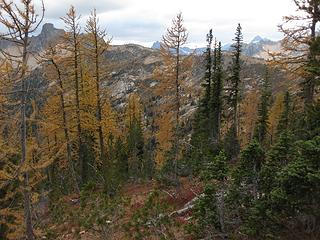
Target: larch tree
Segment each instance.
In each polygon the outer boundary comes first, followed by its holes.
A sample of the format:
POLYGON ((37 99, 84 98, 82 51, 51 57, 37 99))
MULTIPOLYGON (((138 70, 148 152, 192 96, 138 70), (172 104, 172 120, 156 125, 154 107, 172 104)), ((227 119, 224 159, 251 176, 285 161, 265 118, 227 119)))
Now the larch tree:
POLYGON ((174 77, 175 89, 175 98, 176 96, 175 102, 176 106, 175 110, 176 118, 176 128, 180 127, 179 126, 180 112, 181 103, 180 99, 181 93, 181 74, 180 72, 181 68, 181 49, 186 43, 188 38, 188 34, 186 29, 183 24, 183 20, 182 13, 180 13, 172 20, 172 27, 168 28, 166 34, 162 37, 163 42, 162 46, 166 48, 167 52, 171 54, 172 50, 175 53, 171 56, 175 59, 174 68, 175 73, 174 77))
POLYGON ((319 68, 320 60, 319 62, 320 50, 320 39, 317 34, 317 30, 320 20, 320 0, 293 0, 294 4, 296 5, 298 14, 295 16, 288 16, 284 17, 284 23, 279 26, 279 30, 284 34, 284 38, 282 42, 282 52, 280 53, 271 54, 273 57, 273 62, 280 66, 285 68, 295 76, 299 76, 303 79, 301 83, 305 105, 308 105, 313 103, 315 99, 315 94, 319 86, 319 78, 320 72, 319 68))
POLYGON ((96 10, 94 9, 91 14, 91 15, 87 21, 86 28, 85 30, 87 34, 87 38, 86 45, 87 47, 86 52, 88 56, 90 62, 92 62, 90 68, 92 68, 93 77, 95 81, 96 101, 96 113, 97 123, 98 127, 97 127, 99 143, 100 153, 100 157, 102 160, 105 156, 105 150, 104 141, 105 143, 102 126, 103 116, 102 111, 103 107, 102 90, 102 81, 104 76, 103 71, 103 67, 102 66, 104 58, 104 54, 108 48, 111 40, 104 41, 107 36, 107 32, 99 27, 99 21, 97 17, 96 10))
POLYGON ((25 231, 25 237, 29 240, 34 239, 33 225, 32 220, 30 187, 28 170, 22 170, 29 168, 24 165, 27 163, 27 151, 28 153, 27 144, 27 119, 26 115, 27 97, 28 92, 26 78, 28 74, 28 62, 30 55, 30 39, 32 34, 35 33, 43 18, 44 6, 42 1, 42 8, 40 17, 36 12, 33 0, 21 0, 19 4, 11 1, 1 0, 0 3, 1 10, 0 15, 0 23, 6 30, 6 32, 0 34, 0 39, 10 42, 11 44, 19 49, 19 54, 12 54, 2 49, 1 52, 4 57, 16 63, 16 73, 15 77, 20 83, 20 110, 21 108, 20 117, 20 134, 21 142, 20 144, 21 158, 17 172, 16 177, 22 173, 23 177, 23 184, 24 188, 23 193, 24 209, 25 231))
POLYGON ((84 164, 80 149, 81 149, 83 141, 82 140, 81 112, 80 97, 81 85, 80 85, 82 81, 80 77, 81 73, 80 64, 81 66, 80 59, 80 43, 81 37, 80 33, 81 27, 80 29, 79 21, 80 17, 76 13, 74 6, 71 6, 66 16, 61 18, 66 25, 67 31, 63 38, 66 52, 71 55, 70 62, 71 67, 71 71, 70 75, 74 83, 75 108, 76 116, 76 123, 78 142, 78 153, 81 183, 82 185, 84 178, 84 164))
MULTIPOLYGON (((69 120, 69 116, 67 106, 66 94, 67 90, 65 86, 63 70, 61 66, 63 63, 61 56, 60 58, 61 52, 55 47, 49 47, 45 52, 42 57, 41 61, 45 63, 46 71, 46 75, 47 79, 49 79, 52 84, 50 84, 52 91, 57 93, 59 100, 59 105, 58 114, 62 118, 59 122, 63 123, 61 127, 63 130, 66 146, 66 153, 68 165, 71 173, 71 177, 76 191, 79 192, 79 187, 77 181, 76 173, 72 156, 72 146, 71 142, 72 138, 70 133, 69 120)), ((50 119, 49 115, 46 119, 50 119)), ((49 105, 52 105, 51 101, 49 105)))
POLYGON ((160 85, 162 89, 167 96, 172 94, 172 102, 170 103, 171 107, 166 110, 168 114, 173 108, 174 119, 172 119, 172 125, 174 130, 172 146, 174 155, 173 160, 173 168, 174 178, 176 178, 177 172, 177 161, 179 157, 180 151, 180 144, 181 140, 179 135, 180 129, 181 106, 182 102, 183 90, 183 82, 186 78, 188 70, 184 67, 189 63, 190 65, 190 58, 181 56, 181 48, 185 45, 187 41, 188 35, 187 31, 183 24, 183 20, 182 13, 179 13, 172 21, 172 26, 168 28, 166 34, 162 37, 161 51, 165 64, 164 63, 166 70, 162 74, 162 80, 166 81, 161 81, 160 85))

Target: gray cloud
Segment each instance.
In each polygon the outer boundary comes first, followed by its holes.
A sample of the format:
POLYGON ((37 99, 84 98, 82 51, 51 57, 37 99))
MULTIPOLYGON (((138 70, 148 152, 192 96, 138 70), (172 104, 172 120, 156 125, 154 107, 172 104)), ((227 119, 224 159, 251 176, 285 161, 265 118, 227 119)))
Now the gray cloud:
MULTIPOLYGON (((128 40, 143 41, 149 42, 156 40, 160 38, 164 27, 162 23, 158 21, 146 21, 138 19, 134 20, 130 19, 126 20, 106 22, 106 28, 108 33, 118 39, 128 40)), ((100 23, 103 24, 103 22, 100 23)))
POLYGON ((92 9, 96 8, 98 13, 103 13, 123 9, 127 6, 127 0, 98 0, 100 1, 94 0, 64 0, 66 1, 60 0, 44 0, 45 7, 46 11, 45 10, 45 15, 47 19, 57 19, 65 15, 72 4, 76 10, 79 15, 88 15, 92 9))

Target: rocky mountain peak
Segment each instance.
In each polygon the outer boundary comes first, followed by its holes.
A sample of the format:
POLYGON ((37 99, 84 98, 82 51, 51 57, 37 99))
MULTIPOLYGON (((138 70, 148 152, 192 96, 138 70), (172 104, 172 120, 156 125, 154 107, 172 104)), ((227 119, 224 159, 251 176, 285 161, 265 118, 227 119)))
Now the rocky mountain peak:
POLYGON ((64 30, 60 29, 56 29, 52 23, 45 23, 42 28, 41 33, 37 36, 32 37, 31 42, 31 47, 33 51, 40 51, 47 47, 48 45, 52 44, 56 44, 58 40, 65 32, 64 30))
POLYGON ((264 40, 261 36, 257 35, 258 36, 254 37, 250 43, 258 43, 264 40))
POLYGON ((42 28, 42 32, 46 32, 51 31, 55 29, 54 24, 50 23, 45 23, 42 28))
POLYGON ((161 45, 162 44, 158 41, 154 42, 151 48, 154 49, 160 49, 161 45))

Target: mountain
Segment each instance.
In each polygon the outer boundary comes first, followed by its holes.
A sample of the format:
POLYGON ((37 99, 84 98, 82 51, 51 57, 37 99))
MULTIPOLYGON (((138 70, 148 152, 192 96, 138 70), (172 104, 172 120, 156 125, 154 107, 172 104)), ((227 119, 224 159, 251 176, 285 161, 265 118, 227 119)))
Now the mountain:
POLYGON ((159 41, 155 41, 157 42, 154 42, 151 48, 154 49, 160 49, 161 47, 161 43, 159 41))
POLYGON ((43 50, 49 46, 49 45, 53 45, 57 44, 57 43, 61 37, 62 36, 64 35, 65 31, 61 29, 56 29, 52 23, 45 23, 43 26, 40 34, 31 38, 30 46, 32 50, 33 51, 38 52, 43 50))
POLYGON ((281 41, 273 41, 266 38, 263 38, 259 36, 255 36, 249 44, 244 44, 244 48, 243 53, 248 56, 253 57, 267 59, 269 58, 268 53, 268 51, 273 52, 277 52, 281 51, 281 41))
MULTIPOLYGON (((273 41, 267 38, 263 38, 259 35, 255 37, 248 43, 244 43, 243 46, 243 54, 250 57, 260 58, 264 59, 268 59, 269 57, 268 52, 277 52, 281 51, 281 41, 273 41)), ((231 46, 233 45, 229 43, 223 46, 222 50, 227 51, 231 51, 231 46)))
POLYGON ((249 43, 253 44, 258 43, 264 40, 263 39, 262 37, 258 35, 259 36, 254 37, 254 39, 249 43))
MULTIPOLYGON (((197 48, 193 49, 188 47, 182 47, 180 50, 181 55, 187 55, 194 54, 198 55, 203 54, 206 50, 206 48, 205 47, 201 48, 197 48)), ((151 48, 154 49, 158 49, 158 51, 161 47, 161 43, 159 41, 155 41, 157 42, 154 42, 151 48)))
MULTIPOLYGON (((56 29, 53 24, 49 23, 45 23, 43 26, 41 31, 39 35, 33 36, 30 39, 30 47, 31 51, 37 53, 43 50, 49 46, 50 44, 54 45, 58 42, 60 38, 65 32, 64 30, 60 29, 56 29)), ((4 40, 0 40, 0 48, 5 49, 7 49, 14 46, 9 42, 4 40)))
MULTIPOLYGON (((112 45, 105 54, 106 61, 111 69, 110 76, 104 85, 110 89, 112 103, 117 108, 121 108, 127 101, 127 97, 129 93, 136 92, 143 96, 144 105, 150 103, 152 97, 152 88, 159 83, 154 79, 153 72, 156 67, 161 67, 163 63, 159 49, 160 42, 156 42, 149 48, 134 44, 118 45, 112 45)), ((201 48, 193 49, 186 47, 181 49, 184 55, 188 55, 191 53, 197 53, 193 56, 194 62, 192 76, 187 79, 188 85, 193 91, 189 93, 190 97, 190 102, 184 108, 185 116, 189 116, 195 109, 195 104, 201 93, 201 82, 204 76, 205 59, 202 53, 207 49, 201 48)), ((265 61, 262 59, 253 58, 249 56, 243 56, 244 63, 242 75, 246 90, 250 90, 259 84, 264 75, 264 67, 265 61)), ((57 29, 51 24, 44 24, 41 33, 37 36, 32 37, 31 42, 31 46, 33 50, 38 52, 42 51, 51 44, 55 44, 59 43, 59 38, 65 33, 63 30, 57 29)), ((285 77, 281 72, 274 72, 278 76, 274 78, 278 80, 274 87, 274 91, 280 91, 285 77)), ((227 69, 231 61, 231 54, 228 52, 224 52, 224 67, 227 69)), ((37 75, 40 75, 41 68, 35 60, 34 63, 34 69, 37 70, 37 75)), ((263 42, 269 41, 259 39, 259 42, 249 44, 249 46, 258 46, 263 42)), ((7 43, 2 43, 3 47, 7 43)), ((254 52, 254 48, 250 51, 254 52)))

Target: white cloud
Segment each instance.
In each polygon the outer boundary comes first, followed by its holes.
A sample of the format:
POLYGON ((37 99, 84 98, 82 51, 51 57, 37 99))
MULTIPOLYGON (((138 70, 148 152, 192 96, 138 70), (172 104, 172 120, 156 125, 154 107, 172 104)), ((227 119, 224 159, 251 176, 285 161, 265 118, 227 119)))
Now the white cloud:
POLYGON ((74 5, 79 13, 85 18, 93 8, 96 8, 100 18, 101 25, 106 28, 116 41, 121 42, 147 42, 152 42, 160 39, 166 28, 170 26, 171 20, 178 12, 182 11, 185 21, 185 25, 189 31, 189 43, 195 45, 201 46, 205 45, 205 36, 209 29, 213 28, 214 34, 216 38, 224 43, 231 42, 238 22, 242 24, 245 41, 249 41, 256 35, 277 39, 281 38, 281 34, 278 31, 277 26, 282 20, 282 16, 294 14, 295 8, 292 0, 222 0, 199 0, 195 1, 183 0, 93 0, 44 0, 46 7, 46 21, 50 21, 55 23, 59 27, 64 26, 58 18, 65 15, 70 5, 74 5))

